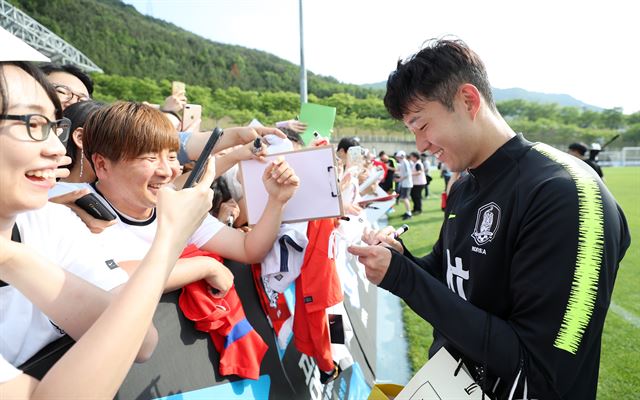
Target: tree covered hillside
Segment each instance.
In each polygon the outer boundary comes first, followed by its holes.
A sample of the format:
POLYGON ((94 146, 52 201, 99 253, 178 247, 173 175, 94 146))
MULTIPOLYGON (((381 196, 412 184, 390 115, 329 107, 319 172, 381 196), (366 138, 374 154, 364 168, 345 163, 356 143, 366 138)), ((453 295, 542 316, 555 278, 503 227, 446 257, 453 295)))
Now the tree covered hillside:
MULTIPOLYGON (((124 4, 118 0, 8 0, 15 6, 21 9, 77 48, 100 66, 105 73, 143 78, 177 80, 214 89, 236 87, 246 90, 299 92, 299 67, 268 53, 243 47, 217 43, 188 32, 172 24, 140 14, 133 6, 124 4)), ((352 94, 357 97, 364 97, 373 91, 358 86, 341 84, 335 78, 319 76, 308 72, 308 92, 324 97, 338 91, 352 94)))
MULTIPOLYGON (((299 69, 296 65, 265 52, 210 41, 163 21, 142 15, 133 7, 116 0, 8 0, 83 52, 101 67, 106 74, 93 74, 96 85, 95 98, 107 102, 118 100, 161 102, 170 92, 171 80, 186 81, 189 102, 203 105, 204 128, 215 124, 245 124, 255 118, 266 124, 294 117, 299 111, 299 69)), ((581 107, 568 107, 555 104, 544 104, 517 99, 497 102, 498 109, 515 131, 523 132, 530 141, 542 141, 562 148, 575 141, 604 143, 617 134, 622 135, 612 147, 640 146, 640 112, 625 116, 620 108, 598 111, 581 107)), ((308 73, 309 102, 337 107, 335 132, 340 135, 386 135, 404 136, 405 141, 412 139, 403 124, 390 118, 382 102, 383 90, 339 83, 335 79, 308 73)))

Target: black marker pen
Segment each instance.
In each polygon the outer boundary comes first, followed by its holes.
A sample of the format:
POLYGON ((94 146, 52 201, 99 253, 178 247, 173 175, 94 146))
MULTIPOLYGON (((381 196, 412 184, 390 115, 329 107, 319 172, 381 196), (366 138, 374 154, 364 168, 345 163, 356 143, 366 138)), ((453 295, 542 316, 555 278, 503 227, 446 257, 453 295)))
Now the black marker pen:
MULTIPOLYGON (((403 224, 401 227, 396 230, 393 234, 393 238, 396 239, 407 231, 408 231, 409 227, 407 224, 403 224)), ((379 245, 383 243, 382 241, 378 241, 375 245, 379 245)))
POLYGON ((407 224, 403 224, 402 226, 395 231, 393 235, 394 237, 394 239, 396 239, 401 235, 408 231, 409 227, 407 224))
POLYGON ((262 150, 262 143, 261 138, 256 138, 253 143, 253 147, 251 150, 253 154, 256 154, 262 150))

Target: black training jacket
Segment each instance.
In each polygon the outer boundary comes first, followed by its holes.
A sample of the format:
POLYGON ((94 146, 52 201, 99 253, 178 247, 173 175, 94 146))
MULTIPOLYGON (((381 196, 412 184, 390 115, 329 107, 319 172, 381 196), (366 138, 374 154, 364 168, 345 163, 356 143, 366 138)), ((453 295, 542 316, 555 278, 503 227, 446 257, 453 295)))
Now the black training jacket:
POLYGON ((456 357, 462 357, 478 381, 486 380, 487 393, 495 386, 494 398, 506 398, 515 384, 515 398, 526 398, 551 399, 592 399, 596 397, 602 331, 618 267, 631 240, 623 212, 596 173, 581 160, 541 143, 530 143, 518 134, 500 148, 478 168, 473 170, 454 185, 449 197, 440 236, 431 253, 422 258, 416 258, 405 249, 404 255, 393 252, 390 266, 380 286, 400 297, 418 314, 434 326, 434 342, 430 350, 431 356, 443 345, 456 357))

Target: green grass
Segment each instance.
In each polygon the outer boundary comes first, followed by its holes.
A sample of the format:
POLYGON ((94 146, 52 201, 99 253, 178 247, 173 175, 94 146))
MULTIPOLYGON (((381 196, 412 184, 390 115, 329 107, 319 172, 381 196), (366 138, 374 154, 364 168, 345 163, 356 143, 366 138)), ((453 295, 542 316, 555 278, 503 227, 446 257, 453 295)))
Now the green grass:
MULTIPOLYGON (((640 329, 610 310, 606 320, 602 340, 602 349, 598 393, 598 399, 612 400, 635 398, 640 387, 640 329)), ((605 182, 624 211, 631 231, 632 244, 621 264, 616 281, 612 301, 637 317, 640 317, 640 270, 640 247, 634 241, 640 240, 640 167, 628 167, 626 168, 604 168, 605 182)), ((423 205, 423 214, 410 219, 411 233, 403 237, 406 244, 413 254, 420 256, 428 253, 438 237, 443 215, 440 209, 440 196, 443 186, 442 178, 434 177, 429 198, 423 205)), ((426 362, 428 349, 432 341, 432 327, 403 304, 403 317, 408 344, 408 355, 412 371, 416 371, 426 362)), ((402 206, 396 206, 396 212, 389 220, 389 224, 398 226, 402 223, 400 217, 404 211, 402 206)))

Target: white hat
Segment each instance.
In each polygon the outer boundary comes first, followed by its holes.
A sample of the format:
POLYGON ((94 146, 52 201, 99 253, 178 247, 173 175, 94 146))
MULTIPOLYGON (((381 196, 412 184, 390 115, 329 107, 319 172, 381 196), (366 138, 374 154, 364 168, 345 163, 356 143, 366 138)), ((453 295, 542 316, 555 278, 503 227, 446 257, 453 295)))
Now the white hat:
POLYGON ((599 143, 592 143, 591 148, 591 150, 601 150, 601 147, 599 143))
POLYGON ((2 48, 0 51, 0 61, 30 61, 49 62, 50 59, 4 29, 0 27, 0 43, 3 43, 2 48))
POLYGON ((406 157, 406 155, 405 151, 401 150, 400 150, 396 152, 395 156, 398 157, 406 157))

